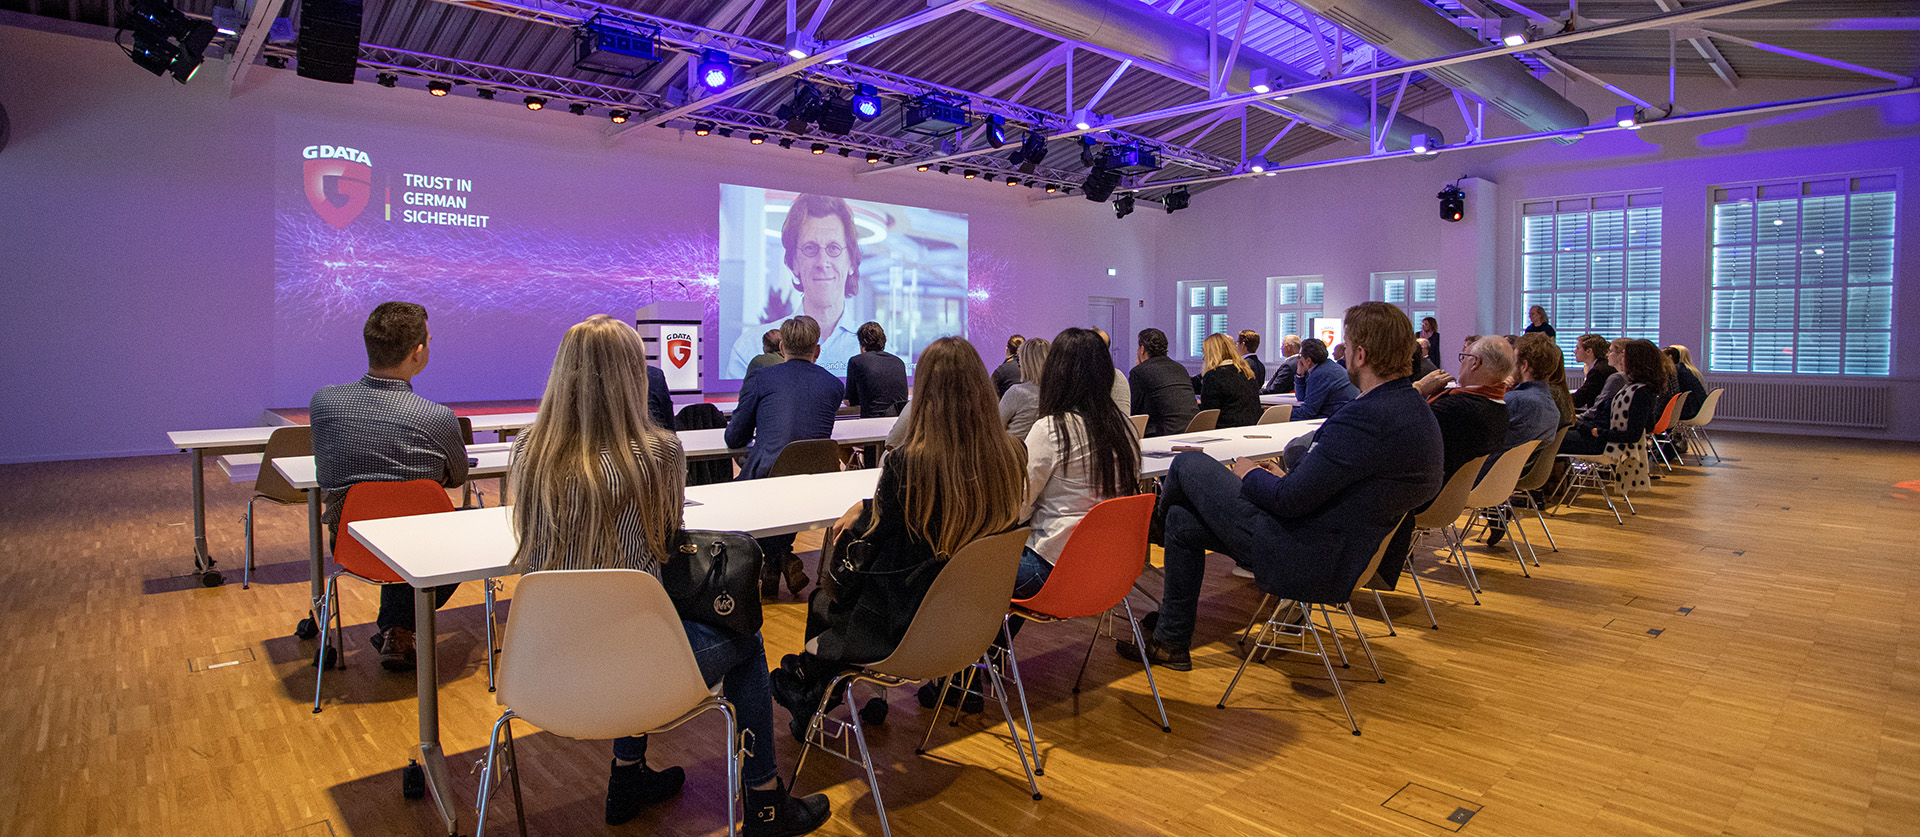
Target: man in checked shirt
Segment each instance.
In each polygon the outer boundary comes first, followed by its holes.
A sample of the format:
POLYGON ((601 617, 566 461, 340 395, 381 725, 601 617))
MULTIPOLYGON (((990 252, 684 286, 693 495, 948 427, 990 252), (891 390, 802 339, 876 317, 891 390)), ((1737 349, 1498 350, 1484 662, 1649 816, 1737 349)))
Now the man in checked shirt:
MULTIPOLYGON (((371 312, 362 330, 370 368, 357 382, 323 388, 310 399, 310 418, 318 484, 323 493, 323 521, 329 526, 330 546, 338 539, 341 504, 350 486, 362 482, 430 479, 452 488, 463 484, 469 472, 466 451, 458 420, 450 408, 421 398, 413 392, 410 381, 428 365, 430 337, 425 309, 416 303, 384 302, 371 312)), ((383 584, 377 623, 380 632, 371 638, 387 671, 403 672, 416 667, 414 591, 406 584, 383 584)), ((434 588, 436 608, 445 604, 458 585, 434 588)))

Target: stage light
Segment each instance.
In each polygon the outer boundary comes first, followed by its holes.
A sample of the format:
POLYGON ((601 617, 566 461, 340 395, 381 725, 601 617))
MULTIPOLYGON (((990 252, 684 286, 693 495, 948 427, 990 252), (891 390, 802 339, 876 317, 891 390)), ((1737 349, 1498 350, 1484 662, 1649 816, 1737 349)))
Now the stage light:
POLYGON ((717 91, 725 88, 732 83, 734 69, 728 55, 720 50, 709 49, 704 51, 702 61, 698 69, 698 77, 708 90, 717 91))
POLYGON ((749 133, 748 140, 751 144, 758 145, 764 144, 768 138, 766 134, 758 132, 749 133))
POLYGON ((544 108, 547 100, 542 97, 529 95, 525 97, 523 101, 528 110, 534 111, 538 111, 544 108))
POLYGON ((1256 155, 1248 160, 1248 171, 1255 173, 1264 173, 1272 166, 1271 162, 1264 157, 1256 155))
POLYGON ((213 23, 189 18, 165 0, 135 0, 132 8, 134 45, 131 49, 122 48, 135 63, 157 76, 170 74, 183 85, 195 74, 202 63, 204 52, 217 33, 213 23))
POLYGON ((1501 20, 1501 32, 1502 42, 1508 46, 1519 46, 1529 41, 1528 24, 1527 18, 1521 17, 1508 17, 1501 20))
POLYGON ((376 75, 376 83, 383 87, 390 88, 396 87, 398 79, 397 75, 382 72, 376 75))
POLYGON ((574 30, 575 51, 574 68, 609 74, 631 79, 638 77, 659 62, 658 27, 616 19, 604 14, 595 14, 574 30))
POLYGON ((856 116, 853 104, 848 100, 835 95, 820 104, 816 110, 814 118, 821 131, 830 134, 843 136, 851 132, 856 116))
POLYGON ((784 149, 790 149, 794 143, 794 139, 790 137, 783 137, 778 142, 779 146, 784 149))
POLYGON ((1638 121, 1638 112, 1634 105, 1620 105, 1616 110, 1615 120, 1617 125, 1624 128, 1632 128, 1636 126, 1638 121))
POLYGON ((811 153, 815 155, 821 155, 825 154, 829 147, 824 143, 813 143, 810 148, 811 153))
POLYGON ((569 105, 569 109, 571 113, 577 116, 582 116, 586 114, 589 108, 588 104, 575 102, 569 105))
POLYGON ((449 95, 453 85, 449 82, 441 80, 432 80, 427 83, 427 91, 432 95, 438 97, 443 97, 449 95))
POLYGON ((624 124, 629 120, 630 115, 629 111, 616 109, 609 112, 610 121, 614 124, 624 124))
POLYGON ((850 158, 852 153, 853 149, 844 147, 839 150, 838 154, 844 158, 850 158))
POLYGON ((697 136, 708 136, 714 129, 713 123, 702 121, 695 123, 694 132, 697 136))
POLYGON ((1188 207, 1190 200, 1190 194, 1185 186, 1175 188, 1175 189, 1163 196, 1162 201, 1166 212, 1170 214, 1188 207))
POLYGON ((986 135, 990 145, 996 148, 1006 145, 1006 119, 1002 116, 996 114, 988 116, 986 126, 986 135))
POLYGON ((916 97, 903 111, 902 130, 933 136, 941 136, 964 128, 968 123, 965 99, 950 94, 935 92, 916 97))
POLYGON ((1464 210, 1465 194, 1455 185, 1448 185, 1437 196, 1440 202, 1440 217, 1444 220, 1450 222, 1460 221, 1464 216, 1464 210))
POLYGON ((1155 171, 1161 167, 1155 155, 1149 150, 1138 145, 1108 146, 1101 155, 1101 166, 1122 175, 1132 176, 1144 174, 1155 171))
POLYGON ((1272 73, 1268 68, 1260 67, 1250 71, 1250 86, 1253 92, 1260 94, 1270 93, 1273 89, 1272 78, 1272 73))
POLYGON ((881 156, 878 152, 868 151, 865 157, 866 162, 870 164, 877 164, 880 162, 881 156))
POLYGON ((995 177, 992 173, 988 173, 983 175, 984 181, 988 183, 994 182, 995 177))
POLYGON ((1096 167, 1099 160, 1099 144, 1092 136, 1083 135, 1078 138, 1080 145, 1080 160, 1082 165, 1090 167, 1096 167))
POLYGON ((1090 109, 1083 109, 1075 110, 1073 117, 1073 125, 1078 130, 1084 131, 1091 130, 1096 122, 1096 118, 1090 109))
POLYGON ((1047 138, 1037 129, 1029 129, 1026 134, 1019 149, 1009 156, 1009 161, 1018 167, 1021 172, 1029 174, 1033 173, 1038 164, 1044 160, 1048 153, 1047 138))
POLYGON ((1058 187, 1054 184, 1050 183, 1045 186, 1045 192, 1050 194, 1058 192, 1058 187))
POLYGON ((916 170, 920 172, 924 172, 928 171, 932 167, 927 164, 921 164, 916 166, 916 170))
POLYGON ((781 105, 775 112, 776 117, 784 120, 788 131, 796 134, 805 133, 808 124, 816 121, 821 99, 820 93, 814 85, 803 79, 795 83, 793 98, 789 103, 781 105))
POLYGON ((947 165, 943 165, 939 167, 939 172, 944 175, 946 174, 950 174, 952 170, 952 167, 947 165))
POLYGON ((1086 198, 1095 202, 1106 202, 1120 182, 1121 174, 1096 164, 1089 172, 1082 186, 1086 198))
POLYGON ((811 55, 815 44, 804 32, 792 32, 787 35, 784 42, 786 54, 796 60, 805 59, 811 55))
POLYGON ((1019 185, 1017 179, 1012 176, 1008 176, 1005 181, 1005 185, 1011 187, 1019 185))
POLYGON ((1126 217, 1134 211, 1135 199, 1132 195, 1127 195, 1113 201, 1116 217, 1122 219, 1126 217))
POLYGON ((716 129, 716 133, 723 138, 730 138, 734 132, 734 128, 727 126, 720 126, 716 129))
POLYGON ((963 172, 964 179, 976 179, 979 175, 978 170, 968 169, 963 172))
POLYGON ((1414 154, 1429 156, 1436 155, 1443 145, 1439 136, 1422 133, 1415 133, 1410 140, 1410 148, 1414 154))
POLYGON ((870 121, 879 117, 882 111, 882 102, 877 93, 877 89, 871 85, 863 84, 857 86, 856 94, 852 100, 854 114, 860 121, 870 121))

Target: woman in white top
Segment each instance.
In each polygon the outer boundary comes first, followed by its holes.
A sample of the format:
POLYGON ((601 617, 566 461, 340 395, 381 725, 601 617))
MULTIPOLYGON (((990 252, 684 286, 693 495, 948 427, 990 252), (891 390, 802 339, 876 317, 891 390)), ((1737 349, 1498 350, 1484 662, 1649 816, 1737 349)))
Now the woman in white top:
POLYGON ((1038 417, 1026 438, 1028 457, 1028 500, 1031 532, 1017 577, 1014 598, 1028 598, 1039 591, 1078 522, 1099 502, 1136 493, 1139 476, 1140 447, 1128 418, 1117 409, 1109 395, 1113 366, 1105 343, 1094 330, 1069 328, 1055 337, 1040 380, 1038 417))
POLYGON ((999 414, 1009 433, 1016 438, 1024 439, 1037 418, 1039 402, 1039 385, 1051 343, 1042 337, 1024 340, 1017 354, 1022 380, 1008 388, 999 400, 999 414))

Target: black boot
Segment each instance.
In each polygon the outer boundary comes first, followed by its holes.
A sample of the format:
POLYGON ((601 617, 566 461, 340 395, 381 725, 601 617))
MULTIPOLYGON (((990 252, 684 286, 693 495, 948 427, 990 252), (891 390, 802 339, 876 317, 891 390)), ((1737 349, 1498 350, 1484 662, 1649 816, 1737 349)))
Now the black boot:
POLYGON ((830 816, 830 805, 824 793, 801 798, 789 796, 784 782, 778 782, 774 788, 763 790, 747 789, 746 796, 744 833, 749 837, 793 837, 811 832, 821 826, 830 816))
POLYGON ((663 771, 652 771, 643 762, 622 766, 615 761, 611 769, 606 800, 605 820, 608 825, 620 825, 633 819, 645 808, 674 796, 682 789, 685 777, 684 769, 678 766, 671 767, 663 771))

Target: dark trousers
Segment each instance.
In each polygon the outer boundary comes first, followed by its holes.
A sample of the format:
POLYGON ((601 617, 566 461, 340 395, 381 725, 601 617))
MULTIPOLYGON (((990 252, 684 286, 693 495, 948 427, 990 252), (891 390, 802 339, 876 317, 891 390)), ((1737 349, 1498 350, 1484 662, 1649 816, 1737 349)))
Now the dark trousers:
POLYGON ((1159 646, 1184 650, 1191 646, 1207 552, 1216 550, 1261 574, 1261 566, 1269 557, 1264 545, 1273 543, 1279 536, 1279 521, 1241 496, 1241 482, 1227 467, 1203 453, 1189 451, 1176 456, 1162 484, 1160 504, 1165 516, 1165 565, 1163 595, 1154 635, 1159 646))
MULTIPOLYGON (((404 582, 381 585, 381 602, 376 621, 377 627, 383 631, 395 627, 411 630, 415 628, 416 612, 414 588, 404 582)), ((436 610, 444 606, 458 588, 458 584, 428 588, 434 597, 436 610)))
POLYGON ((762 574, 775 574, 781 571, 794 555, 793 547, 796 537, 793 533, 763 537, 756 539, 763 553, 762 574))

